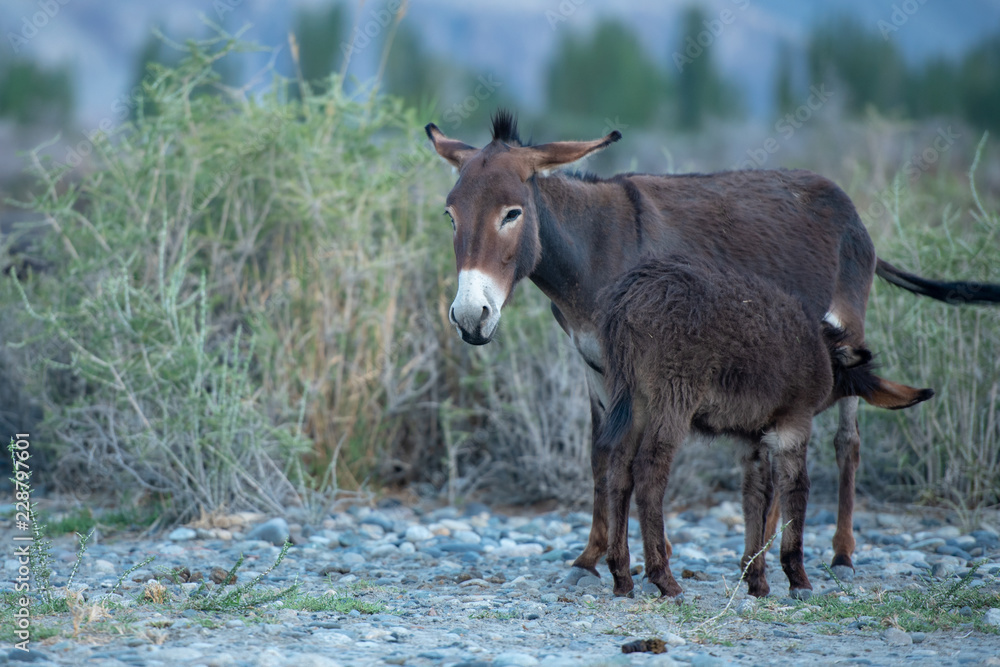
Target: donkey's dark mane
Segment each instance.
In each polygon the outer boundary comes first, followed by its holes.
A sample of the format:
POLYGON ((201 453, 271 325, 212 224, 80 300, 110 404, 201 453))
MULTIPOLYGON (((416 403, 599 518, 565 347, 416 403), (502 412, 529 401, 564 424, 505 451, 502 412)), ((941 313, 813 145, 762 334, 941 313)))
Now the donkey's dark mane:
POLYGON ((492 126, 491 132, 493 141, 498 140, 507 144, 511 144, 519 146, 523 145, 518 134, 517 119, 516 115, 509 110, 500 108, 491 116, 492 126))

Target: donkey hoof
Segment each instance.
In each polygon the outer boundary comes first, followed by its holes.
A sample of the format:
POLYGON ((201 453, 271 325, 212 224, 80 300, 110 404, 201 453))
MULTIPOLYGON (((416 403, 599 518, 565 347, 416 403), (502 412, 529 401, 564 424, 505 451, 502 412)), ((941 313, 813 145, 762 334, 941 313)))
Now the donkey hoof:
POLYGON ((570 571, 564 579, 562 584, 568 586, 577 586, 582 578, 589 576, 600 578, 600 576, 596 569, 592 568, 585 568, 578 566, 573 566, 570 571))
POLYGON ((805 601, 811 598, 812 594, 813 593, 811 589, 803 588, 794 588, 790 590, 789 595, 792 599, 801 601, 805 601))
POLYGON ((833 565, 831 569, 835 577, 840 581, 844 583, 851 583, 855 576, 855 571, 853 567, 846 565, 833 565))
POLYGON ((613 590, 613 595, 616 597, 626 597, 633 598, 635 597, 634 588, 625 586, 615 586, 613 590))

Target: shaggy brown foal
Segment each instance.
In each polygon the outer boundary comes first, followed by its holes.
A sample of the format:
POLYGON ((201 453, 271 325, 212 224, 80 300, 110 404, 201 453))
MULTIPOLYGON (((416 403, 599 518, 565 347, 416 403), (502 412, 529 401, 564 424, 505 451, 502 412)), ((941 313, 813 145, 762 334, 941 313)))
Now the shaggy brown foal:
MULTIPOLYGON (((604 293, 599 323, 611 406, 597 440, 609 455, 610 541, 607 557, 617 596, 632 591, 627 540, 629 505, 634 485, 643 539, 647 577, 668 597, 682 593, 669 568, 670 545, 663 531, 663 498, 675 450, 691 431, 709 436, 730 435, 743 445, 743 508, 746 532, 743 566, 764 547, 765 520, 773 498, 772 458, 784 521, 790 522, 782 536, 780 558, 793 597, 807 598, 812 588, 803 566, 802 534, 809 486, 805 455, 813 416, 844 396, 859 396, 874 404, 904 407, 930 398, 932 390, 913 390, 906 398, 881 396, 883 384, 871 371, 870 351, 844 345, 842 332, 808 318, 800 302, 765 279, 674 257, 640 264, 604 293)), ((762 553, 746 572, 750 595, 761 597, 769 593, 762 553)))

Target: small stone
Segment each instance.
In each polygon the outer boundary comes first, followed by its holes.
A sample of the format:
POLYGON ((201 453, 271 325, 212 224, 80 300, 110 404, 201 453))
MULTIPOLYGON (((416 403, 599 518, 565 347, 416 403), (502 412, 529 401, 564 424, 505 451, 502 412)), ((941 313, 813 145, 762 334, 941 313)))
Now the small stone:
POLYGON ((676 634, 667 632, 662 637, 665 642, 670 646, 676 647, 685 645, 687 643, 684 638, 676 634))
POLYGON ((807 517, 805 521, 805 525, 810 526, 820 526, 834 524, 836 523, 836 516, 831 510, 820 510, 811 517, 807 517))
POLYGON ((735 610, 738 616, 743 616, 753 611, 756 607, 756 601, 751 598, 746 598, 738 602, 735 610))
POLYGON ((165 661, 169 664, 196 660, 202 656, 201 651, 187 647, 171 647, 165 648, 149 655, 152 659, 165 661))
POLYGON ((403 538, 409 542, 420 542, 431 539, 434 537, 433 533, 425 526, 417 524, 408 527, 403 538))
POLYGON ((986 624, 991 626, 1000 628, 1000 608, 990 608, 984 615, 983 619, 986 624))
POLYGON ((572 586, 579 585, 579 581, 585 577, 593 576, 591 572, 583 568, 573 566, 561 583, 563 586, 572 586))
POLYGON ((277 517, 257 526, 247 535, 247 539, 254 540, 262 540, 276 546, 282 546, 289 540, 290 534, 288 523, 284 518, 277 517))
POLYGON ((909 549, 914 550, 924 549, 931 550, 943 545, 946 543, 944 539, 939 537, 931 537, 933 538, 922 539, 914 542, 909 545, 909 549))
POLYGON ((365 563, 365 557, 358 553, 350 552, 343 555, 341 559, 343 563, 349 566, 357 565, 365 563))
POLYGON ((510 651, 498 654, 493 659, 492 664, 498 667, 534 667, 540 664, 538 659, 528 654, 510 651))
POLYGON ((230 575, 229 571, 217 566, 211 569, 210 576, 211 581, 218 585, 231 585, 237 583, 238 577, 236 574, 230 575))
POLYGON ((945 578, 954 574, 955 568, 949 564, 941 563, 937 563, 931 567, 931 575, 938 578, 945 578))
POLYGON ((476 532, 469 530, 459 530, 453 532, 452 537, 460 543, 473 544, 478 544, 481 542, 481 538, 476 532))
POLYGON ((104 574, 111 574, 115 572, 116 568, 114 564, 109 561, 102 559, 97 559, 94 563, 94 568, 96 572, 104 574))
POLYGON ((887 628, 882 634, 882 639, 891 645, 898 646, 904 646, 913 644, 913 640, 909 634, 901 630, 894 628, 887 628))
POLYGON ((188 541, 197 538, 197 532, 193 529, 185 527, 179 527, 171 532, 168 536, 169 540, 177 542, 184 541, 188 541))

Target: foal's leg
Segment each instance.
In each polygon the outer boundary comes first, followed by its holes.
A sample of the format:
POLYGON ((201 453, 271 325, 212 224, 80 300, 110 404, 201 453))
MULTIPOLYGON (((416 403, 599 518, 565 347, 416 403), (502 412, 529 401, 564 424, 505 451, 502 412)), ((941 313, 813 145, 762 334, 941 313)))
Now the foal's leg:
POLYGON ((776 438, 778 445, 774 454, 778 488, 781 495, 781 513, 788 525, 784 529, 781 543, 780 556, 781 566, 789 580, 790 596, 797 599, 807 599, 811 594, 812 587, 804 570, 803 536, 806 508, 810 486, 806 463, 806 452, 810 432, 809 425, 777 431, 776 438))
POLYGON ((839 473, 838 507, 837 524, 833 540, 834 555, 832 563, 832 569, 837 577, 848 582, 853 579, 854 569, 851 557, 855 548, 855 540, 853 534, 853 515, 855 496, 855 476, 860 460, 860 437, 857 422, 857 417, 859 401, 858 397, 846 397, 839 400, 839 422, 834 442, 839 473))
POLYGON ((676 597, 683 592, 673 576, 669 564, 672 548, 664 532, 663 509, 663 499, 674 455, 678 446, 684 439, 686 432, 669 426, 655 429, 650 427, 640 446, 632 467, 635 480, 635 490, 644 550, 646 574, 648 580, 657 586, 663 596, 676 597))
POLYGON ((595 565, 605 553, 608 545, 608 493, 607 486, 608 452, 597 447, 596 443, 604 411, 594 384, 602 381, 599 377, 595 380, 589 373, 587 378, 590 395, 592 425, 591 458, 594 487, 593 517, 587 545, 582 554, 573 562, 573 568, 564 582, 575 585, 586 574, 600 577, 595 565))
POLYGON ((634 586, 630 573, 630 557, 628 543, 628 523, 630 502, 634 486, 633 467, 638 439, 641 435, 638 428, 634 428, 610 453, 607 474, 607 486, 609 517, 609 542, 607 552, 607 560, 614 582, 613 593, 617 596, 625 596, 630 594, 634 586))
POLYGON ((748 443, 742 458, 743 472, 742 494, 743 512, 745 524, 745 548, 740 567, 746 570, 746 578, 750 594, 756 597, 766 597, 770 591, 765 572, 765 554, 763 548, 770 537, 767 533, 768 510, 773 502, 772 466, 767 447, 759 443, 748 443), (747 567, 752 558, 753 562, 747 567))

